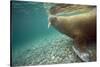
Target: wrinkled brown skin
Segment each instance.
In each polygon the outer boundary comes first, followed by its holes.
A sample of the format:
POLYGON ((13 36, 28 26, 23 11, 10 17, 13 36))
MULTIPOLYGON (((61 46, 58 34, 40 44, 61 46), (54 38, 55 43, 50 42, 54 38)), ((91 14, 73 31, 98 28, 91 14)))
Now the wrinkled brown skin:
MULTIPOLYGON (((52 26, 56 28, 56 29, 62 33, 67 35, 74 39, 74 40, 76 44, 75 46, 81 50, 79 51, 83 51, 83 52, 89 47, 89 43, 95 42, 96 44, 96 9, 93 10, 95 11, 91 11, 85 15, 80 15, 70 16, 66 17, 68 16, 65 16, 61 17, 63 16, 51 17, 49 19, 50 21, 52 26)), ((56 7, 58 8, 55 8, 56 10, 61 7, 56 7)), ((54 10, 51 11, 53 11, 57 13, 58 12, 54 10)), ((61 10, 58 11, 59 13, 60 11, 61 10)))

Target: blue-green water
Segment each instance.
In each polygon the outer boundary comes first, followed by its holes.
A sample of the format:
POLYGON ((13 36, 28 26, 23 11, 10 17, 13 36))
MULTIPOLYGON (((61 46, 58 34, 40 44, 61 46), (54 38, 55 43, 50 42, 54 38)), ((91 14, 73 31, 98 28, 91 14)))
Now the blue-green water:
POLYGON ((13 1, 12 4, 12 33, 12 59, 13 65, 30 65, 47 64, 62 63, 79 62, 81 61, 79 60, 77 60, 76 57, 71 49, 71 46, 69 47, 65 45, 72 45, 72 43, 71 39, 63 34, 62 34, 53 28, 51 26, 48 30, 48 13, 47 13, 43 3, 37 2, 31 2, 17 1, 13 1), (69 56, 70 54, 74 54, 73 55, 69 56))
POLYGON ((37 37, 43 35, 47 35, 51 33, 52 32, 54 32, 54 29, 52 28, 48 29, 48 14, 46 13, 46 9, 44 8, 43 3, 37 3, 31 2, 33 3, 29 2, 21 2, 16 1, 12 2, 12 28, 13 40, 13 44, 16 44, 18 45, 13 45, 16 46, 21 46, 19 45, 16 43, 21 43, 29 41, 36 38, 37 37))

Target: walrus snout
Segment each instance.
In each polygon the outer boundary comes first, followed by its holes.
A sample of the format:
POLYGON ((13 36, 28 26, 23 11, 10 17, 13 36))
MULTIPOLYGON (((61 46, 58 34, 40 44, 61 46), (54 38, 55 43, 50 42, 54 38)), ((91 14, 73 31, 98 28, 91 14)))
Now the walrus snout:
POLYGON ((52 26, 53 24, 55 26, 57 23, 57 18, 55 17, 50 17, 49 20, 52 26))

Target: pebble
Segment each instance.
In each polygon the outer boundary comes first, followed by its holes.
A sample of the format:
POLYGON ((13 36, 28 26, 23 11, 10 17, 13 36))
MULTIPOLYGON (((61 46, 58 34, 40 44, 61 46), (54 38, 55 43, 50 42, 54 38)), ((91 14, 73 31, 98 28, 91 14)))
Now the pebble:
POLYGON ((56 58, 54 57, 56 56, 52 56, 52 59, 56 58))

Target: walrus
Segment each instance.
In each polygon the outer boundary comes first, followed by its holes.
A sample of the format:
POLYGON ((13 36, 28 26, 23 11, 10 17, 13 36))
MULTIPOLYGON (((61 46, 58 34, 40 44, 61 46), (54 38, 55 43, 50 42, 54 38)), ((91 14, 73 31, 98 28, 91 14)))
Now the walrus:
POLYGON ((96 6, 82 5, 65 4, 58 4, 54 6, 49 9, 49 20, 48 27, 50 27, 50 24, 52 26, 60 32, 70 37, 74 40, 75 45, 74 45, 73 49, 78 56, 84 61, 91 61, 90 57, 91 58, 93 58, 91 59, 96 60, 96 52, 92 52, 92 55, 90 50, 90 54, 88 50, 92 45, 95 46, 96 46, 96 6), (91 53, 91 57, 90 55, 91 53))

